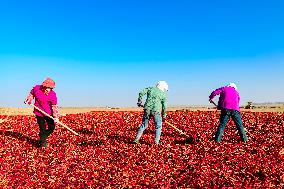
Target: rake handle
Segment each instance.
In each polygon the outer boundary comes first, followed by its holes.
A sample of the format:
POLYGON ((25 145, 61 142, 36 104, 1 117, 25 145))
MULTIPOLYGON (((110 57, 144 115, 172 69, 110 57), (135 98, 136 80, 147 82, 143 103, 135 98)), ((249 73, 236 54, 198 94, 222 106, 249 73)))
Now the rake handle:
POLYGON ((182 131, 172 124, 166 121, 164 122, 176 130, 180 133, 188 137, 189 137, 187 134, 182 131))
MULTIPOLYGON (((39 108, 33 104, 30 104, 30 105, 42 113, 46 116, 54 120, 55 120, 55 119, 44 111, 39 108)), ((79 134, 61 122, 59 120, 57 123, 59 124, 68 130, 76 135, 80 135, 79 134)))
POLYGON ((219 106, 212 100, 209 102, 211 103, 217 107, 219 106))

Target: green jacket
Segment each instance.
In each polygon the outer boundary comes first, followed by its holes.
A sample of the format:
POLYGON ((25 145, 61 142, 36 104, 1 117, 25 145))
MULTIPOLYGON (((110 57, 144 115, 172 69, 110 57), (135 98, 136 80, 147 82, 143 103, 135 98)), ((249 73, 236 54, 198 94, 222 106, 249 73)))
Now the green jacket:
POLYGON ((156 87, 150 87, 143 89, 139 94, 139 96, 138 101, 142 101, 144 95, 147 94, 147 98, 145 103, 144 105, 144 109, 149 115, 152 111, 152 114, 156 114, 162 112, 162 116, 165 117, 166 115, 166 95, 163 91, 156 87))

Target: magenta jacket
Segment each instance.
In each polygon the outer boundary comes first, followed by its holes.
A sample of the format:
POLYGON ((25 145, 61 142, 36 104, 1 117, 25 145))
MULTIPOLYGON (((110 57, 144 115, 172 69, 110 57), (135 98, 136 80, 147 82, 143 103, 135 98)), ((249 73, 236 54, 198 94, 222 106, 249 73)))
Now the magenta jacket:
MULTIPOLYGON (((48 95, 45 95, 43 91, 40 89, 41 85, 37 85, 31 90, 30 94, 35 98, 35 106, 36 106, 50 115, 52 115, 54 114, 53 110, 53 106, 57 105, 57 98, 56 93, 52 90, 50 91, 48 95)), ((44 116, 42 113, 35 109, 34 110, 34 114, 38 116, 44 116)))
POLYGON ((218 105, 218 109, 231 109, 240 111, 239 105, 240 99, 239 93, 232 87, 225 86, 215 90, 216 91, 213 91, 209 97, 210 101, 211 100, 217 95, 220 95, 218 105))

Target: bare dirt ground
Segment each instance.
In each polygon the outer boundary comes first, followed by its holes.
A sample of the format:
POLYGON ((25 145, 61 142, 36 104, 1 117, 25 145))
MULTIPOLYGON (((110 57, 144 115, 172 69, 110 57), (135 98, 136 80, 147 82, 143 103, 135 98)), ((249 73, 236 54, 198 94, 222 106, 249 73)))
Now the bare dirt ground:
MULTIPOLYGON (((61 107, 60 109, 60 113, 61 115, 72 114, 84 113, 94 111, 143 111, 143 109, 141 108, 115 108, 95 107, 81 107, 83 108, 77 107, 61 107)), ((33 115, 33 109, 31 108, 0 108, 0 115, 33 115)), ((284 114, 284 105, 274 106, 267 106, 263 105, 261 106, 255 107, 252 109, 247 109, 241 108, 241 112, 283 112, 284 114)), ((215 108, 211 107, 170 107, 169 106, 168 111, 184 110, 193 111, 212 111, 216 110, 215 108)))

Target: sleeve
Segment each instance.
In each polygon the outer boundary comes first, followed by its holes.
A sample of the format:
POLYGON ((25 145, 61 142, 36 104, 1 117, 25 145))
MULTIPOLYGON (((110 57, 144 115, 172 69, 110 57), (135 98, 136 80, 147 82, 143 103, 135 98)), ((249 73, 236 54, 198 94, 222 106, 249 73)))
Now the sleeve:
POLYGON ((26 98, 24 102, 27 104, 31 104, 34 97, 34 89, 32 89, 26 98))
POLYGON ((166 97, 164 97, 161 102, 162 106, 162 116, 165 117, 166 116, 167 106, 167 101, 166 97))
POLYGON ((59 118, 60 116, 58 103, 57 105, 57 97, 55 92, 54 95, 51 101, 51 103, 53 115, 54 118, 59 118))
POLYGON ((211 93, 210 97, 209 95, 209 100, 211 100, 216 96, 220 94, 222 92, 223 88, 219 88, 217 89, 211 93))
POLYGON ((144 89, 141 91, 140 91, 138 99, 138 102, 141 102, 143 98, 144 95, 148 92, 150 88, 146 88, 144 89))
POLYGON ((240 95, 238 93, 238 105, 240 102, 240 95))
POLYGON ((50 101, 51 103, 51 105, 57 105, 58 101, 57 103, 57 97, 55 91, 50 101))

